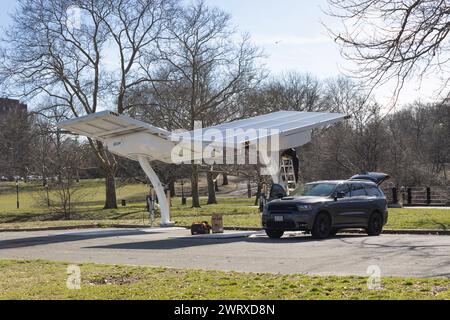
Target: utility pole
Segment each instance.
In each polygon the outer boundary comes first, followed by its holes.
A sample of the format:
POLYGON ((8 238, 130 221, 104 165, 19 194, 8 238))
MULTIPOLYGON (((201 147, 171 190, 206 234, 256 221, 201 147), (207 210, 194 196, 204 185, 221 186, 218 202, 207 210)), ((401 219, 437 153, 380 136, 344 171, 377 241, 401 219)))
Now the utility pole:
POLYGON ((20 179, 16 178, 16 195, 17 203, 16 201, 17 207, 18 210, 20 208, 19 197, 19 180, 20 179))
POLYGON ((181 183, 182 199, 182 205, 186 205, 186 199, 184 195, 184 179, 182 179, 181 183))
POLYGON ((48 181, 45 186, 46 190, 47 204, 48 208, 50 208, 50 204, 49 193, 49 188, 48 181))
MULTIPOLYGON (((18 209, 20 208, 19 195, 19 177, 17 174, 17 167, 13 167, 14 169, 15 179, 16 189, 16 208, 18 209)), ((11 152, 13 160, 13 164, 17 166, 16 162, 15 149, 14 147, 10 147, 9 149, 11 152)))

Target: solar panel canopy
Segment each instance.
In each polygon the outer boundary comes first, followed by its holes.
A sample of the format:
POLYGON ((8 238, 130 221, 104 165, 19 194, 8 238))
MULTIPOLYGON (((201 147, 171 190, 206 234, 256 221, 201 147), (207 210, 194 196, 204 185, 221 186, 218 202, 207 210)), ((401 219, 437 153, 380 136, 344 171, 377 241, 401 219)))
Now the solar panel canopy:
MULTIPOLYGON (((295 148, 311 141, 311 133, 312 129, 331 124, 346 118, 345 114, 337 113, 317 112, 280 111, 267 114, 221 124, 184 133, 183 140, 199 141, 205 144, 213 142, 223 143, 224 148, 233 148, 240 149, 243 145, 263 139, 278 138, 280 149, 295 148)), ((175 138, 180 133, 172 133, 166 130, 132 118, 109 111, 105 111, 61 122, 58 126, 72 132, 105 142, 111 152, 136 160, 136 155, 145 155, 153 159, 171 163, 171 151, 179 141, 175 138)))
POLYGON ((347 117, 345 114, 324 112, 310 112, 288 111, 279 111, 276 112, 235 121, 230 122, 210 127, 192 131, 192 137, 198 136, 203 141, 210 141, 204 138, 208 131, 215 130, 221 133, 221 140, 224 142, 233 138, 236 143, 245 143, 252 140, 264 138, 273 135, 278 134, 281 139, 297 133, 306 132, 318 127, 334 123, 342 120, 347 117), (254 130, 262 132, 255 137, 248 137, 245 133, 254 130))
POLYGON ((170 132, 141 121, 109 111, 103 111, 61 122, 60 122, 58 126, 72 132, 98 140, 102 141, 128 135, 135 133, 144 132, 161 136, 162 137, 168 137, 170 132))

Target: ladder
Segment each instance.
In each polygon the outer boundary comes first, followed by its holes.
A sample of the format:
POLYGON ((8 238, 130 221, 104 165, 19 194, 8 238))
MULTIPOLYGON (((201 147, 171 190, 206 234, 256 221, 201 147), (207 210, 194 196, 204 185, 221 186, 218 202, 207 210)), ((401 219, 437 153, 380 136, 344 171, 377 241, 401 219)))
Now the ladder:
POLYGON ((287 194, 288 194, 296 188, 296 179, 294 167, 292 158, 288 157, 283 157, 281 158, 281 162, 280 171, 281 181, 286 187, 287 194))

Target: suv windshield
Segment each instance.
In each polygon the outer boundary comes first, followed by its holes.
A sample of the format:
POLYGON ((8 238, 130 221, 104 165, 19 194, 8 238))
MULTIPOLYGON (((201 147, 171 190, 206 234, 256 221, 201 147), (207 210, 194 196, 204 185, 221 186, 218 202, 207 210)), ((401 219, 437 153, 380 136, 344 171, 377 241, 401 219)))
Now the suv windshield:
POLYGON ((319 196, 321 197, 326 196, 330 196, 336 185, 335 183, 310 183, 299 187, 293 191, 292 195, 299 196, 319 196))

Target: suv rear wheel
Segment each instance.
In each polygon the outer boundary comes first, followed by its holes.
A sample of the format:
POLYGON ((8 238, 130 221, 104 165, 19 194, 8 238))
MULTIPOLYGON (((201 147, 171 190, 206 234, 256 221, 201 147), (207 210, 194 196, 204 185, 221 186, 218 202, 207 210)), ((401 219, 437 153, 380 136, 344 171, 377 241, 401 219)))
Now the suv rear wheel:
POLYGON ((266 230, 266 233, 268 237, 274 239, 278 239, 282 237, 284 233, 284 231, 280 230, 266 230))
POLYGON ((382 216, 379 212, 375 212, 370 216, 367 231, 367 232, 369 236, 377 236, 381 234, 383 226, 382 216))
POLYGON ((332 228, 330 216, 326 213, 319 213, 316 218, 315 221, 313 228, 311 232, 313 237, 319 239, 323 239, 329 237, 331 232, 332 232, 332 228))

